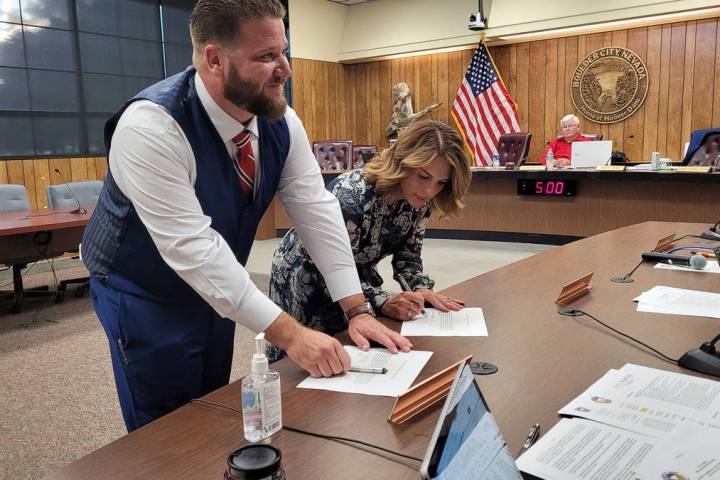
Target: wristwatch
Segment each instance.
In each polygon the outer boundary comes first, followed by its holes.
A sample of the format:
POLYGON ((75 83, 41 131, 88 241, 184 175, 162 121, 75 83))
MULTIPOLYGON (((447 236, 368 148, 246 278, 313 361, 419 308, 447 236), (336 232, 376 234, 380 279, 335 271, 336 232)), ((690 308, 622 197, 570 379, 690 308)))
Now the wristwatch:
POLYGON ((344 313, 345 320, 349 323, 351 319, 359 315, 364 314, 368 314, 376 318, 375 312, 370 303, 367 301, 350 309, 344 313))

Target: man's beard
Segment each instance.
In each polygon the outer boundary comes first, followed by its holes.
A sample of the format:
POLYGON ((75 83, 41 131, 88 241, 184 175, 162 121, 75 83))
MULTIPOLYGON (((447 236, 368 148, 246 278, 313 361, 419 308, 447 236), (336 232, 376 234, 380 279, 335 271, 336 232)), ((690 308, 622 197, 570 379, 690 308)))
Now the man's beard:
MULTIPOLYGON (((249 80, 241 78, 234 66, 230 66, 228 78, 223 91, 224 97, 239 108, 258 116, 269 118, 270 120, 277 121, 284 115, 287 105, 284 94, 284 90, 283 86, 280 87, 281 95, 276 101, 264 95, 261 89, 258 93, 258 85, 249 80)), ((281 78, 273 79, 274 82, 279 83, 281 78)))

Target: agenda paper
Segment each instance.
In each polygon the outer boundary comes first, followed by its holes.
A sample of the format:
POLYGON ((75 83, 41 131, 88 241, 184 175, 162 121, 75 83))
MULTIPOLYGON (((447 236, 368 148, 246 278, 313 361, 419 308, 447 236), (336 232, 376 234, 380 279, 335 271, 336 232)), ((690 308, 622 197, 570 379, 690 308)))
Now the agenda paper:
POLYGON ((660 440, 599 423, 583 419, 562 419, 533 446, 517 459, 516 464, 520 470, 538 477, 556 480, 580 480, 597 479, 634 480, 638 478, 635 472, 637 465, 658 447, 660 440))
POLYGON ((317 378, 309 377, 298 384, 298 388, 318 389, 361 394, 396 397, 405 392, 412 384, 431 356, 433 352, 413 350, 409 352, 400 352, 396 354, 392 354, 386 349, 373 348, 366 352, 354 346, 343 346, 351 358, 351 366, 356 367, 364 367, 385 368, 389 371, 384 374, 349 372, 344 374, 326 378, 317 378))
POLYGON ((650 290, 642 293, 638 299, 638 305, 637 310, 643 312, 672 314, 679 315, 701 316, 715 318, 720 318, 720 294, 716 293, 706 292, 662 286, 656 286, 650 290))
POLYGON ((664 439, 673 434, 685 424, 693 425, 700 431, 705 428, 720 430, 720 382, 693 376, 630 364, 626 364, 622 369, 609 371, 580 395, 559 411, 560 414, 580 417, 611 425, 638 433, 664 439))
POLYGON ((487 329, 482 308, 474 307, 476 308, 466 308, 456 311, 443 312, 434 308, 426 308, 425 313, 417 316, 411 321, 402 322, 401 331, 401 335, 406 336, 488 336, 487 329))
POLYGON ((699 430, 690 425, 685 425, 656 448, 635 468, 639 479, 667 480, 720 480, 720 431, 709 429, 699 430))

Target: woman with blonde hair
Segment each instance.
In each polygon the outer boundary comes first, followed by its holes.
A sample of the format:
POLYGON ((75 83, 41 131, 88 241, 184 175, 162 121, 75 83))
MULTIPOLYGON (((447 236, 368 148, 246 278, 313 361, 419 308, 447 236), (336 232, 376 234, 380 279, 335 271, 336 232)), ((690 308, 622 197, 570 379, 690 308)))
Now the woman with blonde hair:
MULTIPOLYGON (((454 217, 463 206, 461 200, 468 188, 471 180, 470 164, 462 140, 455 130, 440 121, 419 121, 401 132, 396 143, 369 162, 363 169, 353 170, 338 176, 327 187, 339 200, 363 290, 373 310, 379 314, 401 321, 411 320, 424 309, 425 303, 443 311, 462 309, 465 302, 432 292, 434 282, 423 271, 421 253, 427 223, 433 210, 438 210, 443 217, 454 217), (377 264, 390 254, 395 278, 404 292, 394 295, 382 289, 383 280, 377 269, 377 264)), ((295 230, 290 229, 273 256, 270 286, 270 298, 305 325, 332 335, 347 329, 347 322, 340 307, 332 301, 324 280, 308 254, 295 230)), ((284 353, 272 347, 269 352, 271 361, 281 358, 284 353)))

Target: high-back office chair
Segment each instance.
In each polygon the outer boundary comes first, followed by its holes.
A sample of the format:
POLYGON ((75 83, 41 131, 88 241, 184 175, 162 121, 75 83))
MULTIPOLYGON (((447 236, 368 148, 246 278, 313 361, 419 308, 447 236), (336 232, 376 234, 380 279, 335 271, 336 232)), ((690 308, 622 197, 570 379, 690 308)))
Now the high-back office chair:
MULTIPOLYGON (((78 201, 81 205, 96 205, 102 188, 103 182, 95 180, 96 181, 88 181, 74 182, 67 184, 59 184, 46 187, 48 206, 52 208, 63 207, 78 207, 78 201)), ((79 277, 59 281, 56 301, 60 301, 64 298, 64 294, 69 284, 79 284, 74 293, 76 297, 81 297, 89 287, 89 277, 79 277)), ((79 251, 73 253, 79 253, 79 251)))
POLYGON ((321 170, 346 170, 350 168, 352 163, 352 141, 342 141, 326 140, 324 141, 317 141, 313 143, 313 151, 317 160, 321 170))
POLYGON ((371 159, 375 157, 377 153, 377 149, 375 145, 353 145, 352 150, 352 162, 351 169, 361 168, 364 164, 368 163, 371 159))
POLYGON ((46 189, 49 207, 77 207, 78 201, 82 205, 96 205, 104 182, 94 180, 92 181, 86 181, 74 182, 66 184, 49 185, 46 189))
POLYGON ((705 129, 692 132, 690 145, 689 145, 683 161, 683 165, 690 166, 710 166, 716 168, 720 168, 720 129, 705 129))
POLYGON ((28 194, 26 189, 23 185, 7 184, 0 184, 0 212, 7 212, 25 210, 30 210, 30 204, 28 194))
POLYGON ((517 132, 508 134, 501 135, 498 141, 497 149, 501 166, 505 166, 506 164, 513 163, 516 168, 523 164, 528 155, 532 135, 531 133, 517 132))
POLYGON ((584 136, 588 138, 592 141, 599 141, 603 140, 603 136, 602 133, 581 133, 580 135, 584 136))
MULTIPOLYGON (((23 284, 22 272, 33 259, 21 259, 13 258, 9 262, 12 269, 13 277, 13 291, 1 294, 0 298, 8 298, 16 300, 11 310, 12 313, 19 313, 22 308, 22 304, 25 297, 44 297, 56 295, 46 286, 25 290, 23 284)), ((26 188, 22 185, 6 184, 0 184, 0 212, 16 212, 30 210, 31 206, 26 188)), ((4 261, 0 252, 0 262, 4 261)))

